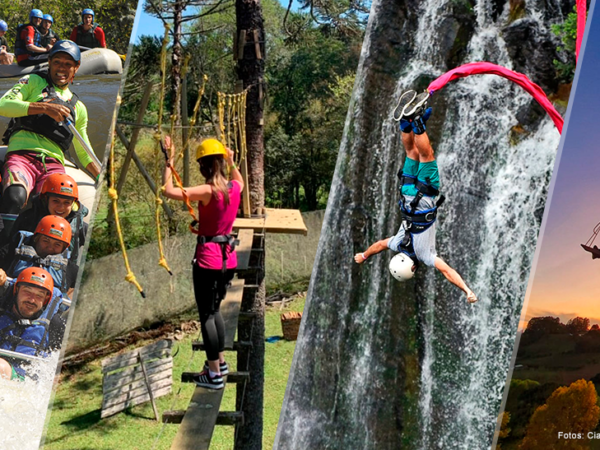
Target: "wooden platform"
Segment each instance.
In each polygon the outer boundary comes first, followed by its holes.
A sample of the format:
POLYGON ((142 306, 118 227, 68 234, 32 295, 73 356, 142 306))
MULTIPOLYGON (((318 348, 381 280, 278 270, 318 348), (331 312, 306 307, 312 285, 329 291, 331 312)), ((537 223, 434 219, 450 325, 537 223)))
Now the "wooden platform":
POLYGON ((237 266, 236 270, 240 271, 248 269, 252 247, 253 242, 254 230, 252 229, 241 229, 238 233, 237 238, 240 242, 236 248, 237 260, 237 266))
MULTIPOLYGON (((224 391, 224 389, 216 391, 200 387, 196 387, 189 406, 183 415, 177 434, 171 446, 171 450, 201 450, 209 448, 214 428, 219 417, 219 410, 224 391)), ((220 310, 225 323, 225 338, 226 346, 233 346, 235 338, 243 293, 244 280, 235 278, 228 290, 226 298, 222 301, 220 310)), ((169 410, 163 416, 163 420, 172 423, 178 423, 178 420, 168 419, 173 415, 178 416, 182 415, 169 410)), ((225 383, 228 377, 224 377, 225 383)))
POLYGON ((307 228, 303 221, 301 214, 299 210, 283 209, 266 208, 266 218, 237 218, 234 224, 234 228, 243 229, 264 230, 269 233, 296 234, 307 235, 307 228))

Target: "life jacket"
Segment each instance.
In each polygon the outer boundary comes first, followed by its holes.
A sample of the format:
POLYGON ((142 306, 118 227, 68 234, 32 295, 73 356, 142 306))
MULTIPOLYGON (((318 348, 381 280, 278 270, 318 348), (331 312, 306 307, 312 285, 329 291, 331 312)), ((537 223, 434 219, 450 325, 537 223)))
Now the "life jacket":
POLYGON ((53 279, 55 286, 59 287, 59 291, 66 295, 68 290, 67 275, 67 270, 71 254, 68 248, 62 253, 57 255, 50 255, 43 258, 39 257, 33 246, 30 244, 33 238, 33 233, 25 231, 19 231, 19 243, 15 250, 15 255, 12 263, 7 273, 10 277, 15 278, 25 269, 29 267, 40 267, 49 272, 53 279))
POLYGON ((424 182, 418 179, 414 176, 403 174, 401 170, 397 173, 400 180, 400 187, 401 197, 399 204, 402 218, 405 228, 406 234, 418 234, 428 229, 435 222, 437 215, 437 209, 445 202, 445 198, 442 194, 433 208, 419 211, 415 211, 424 195, 434 197, 439 195, 439 190, 432 185, 429 178, 424 182), (414 185, 417 190, 417 194, 408 205, 402 192, 402 187, 406 185, 414 185))
POLYGON ((77 26, 77 31, 76 44, 81 47, 95 48, 101 46, 99 41, 95 38, 95 31, 98 25, 94 23, 91 29, 87 31, 87 32, 83 30, 83 25, 81 24, 77 26))
POLYGON ((25 41, 21 38, 21 32, 27 27, 31 26, 34 30, 34 40, 33 44, 37 46, 41 47, 41 35, 38 30, 37 27, 30 23, 26 24, 20 24, 17 28, 17 35, 15 43, 15 52, 14 52, 16 56, 27 54, 35 56, 40 54, 27 49, 25 41))
MULTIPOLYGON (((3 143, 8 144, 9 140, 13 133, 23 130, 33 132, 41 135, 53 141, 65 152, 70 148, 73 138, 73 134, 64 122, 57 122, 52 118, 45 114, 39 114, 20 117, 11 119, 5 132, 3 138, 3 143)), ((75 108, 78 98, 74 92, 72 98, 68 101, 62 100, 57 93, 48 73, 38 75, 46 80, 47 86, 42 90, 43 98, 37 102, 47 102, 51 101, 55 104, 66 106, 69 110, 74 122, 76 121, 75 108)))
POLYGON ((48 32, 45 36, 40 34, 40 41, 41 47, 46 47, 51 44, 50 43, 52 39, 57 39, 58 41, 58 35, 51 29, 50 28, 48 32))

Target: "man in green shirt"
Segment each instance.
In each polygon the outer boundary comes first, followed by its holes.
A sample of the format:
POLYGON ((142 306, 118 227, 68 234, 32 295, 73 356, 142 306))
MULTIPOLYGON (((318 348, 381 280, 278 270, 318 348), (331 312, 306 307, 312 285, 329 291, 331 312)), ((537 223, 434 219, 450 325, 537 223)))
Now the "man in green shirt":
POLYGON ((72 82, 80 64, 80 50, 76 44, 67 40, 56 42, 49 55, 49 69, 47 75, 26 75, 0 99, 0 115, 13 118, 4 136, 5 143, 8 143, 7 154, 2 171, 2 200, 0 204, 0 213, 18 214, 26 202, 31 192, 38 193, 46 177, 52 173, 65 173, 64 165, 65 159, 64 152, 73 144, 80 163, 95 177, 99 175, 100 169, 77 140, 73 141, 73 135, 64 121, 71 116, 76 129, 91 148, 87 134, 88 115, 85 105, 69 90, 68 85, 72 82))

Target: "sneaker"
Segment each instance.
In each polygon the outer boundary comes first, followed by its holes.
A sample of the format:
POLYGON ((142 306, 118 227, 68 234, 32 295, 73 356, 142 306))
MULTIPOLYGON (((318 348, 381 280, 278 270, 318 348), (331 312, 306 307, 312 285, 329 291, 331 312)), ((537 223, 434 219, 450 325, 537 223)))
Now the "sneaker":
POLYGON ((405 118, 409 120, 413 118, 418 115, 423 114, 422 112, 426 108, 426 104, 428 100, 430 95, 428 91, 424 91, 416 96, 413 101, 406 105, 403 110, 402 115, 405 118))
POLYGON ((193 379, 197 386, 203 387, 209 389, 218 390, 223 389, 224 385, 222 376, 218 375, 214 377, 210 377, 209 371, 204 371, 197 375, 193 379))
POLYGON ((403 116, 403 112, 407 105, 409 105, 414 100, 417 95, 416 91, 412 90, 408 90, 402 94, 396 107, 394 110, 393 115, 394 119, 397 121, 401 120, 403 116))
MULTIPOLYGON (((226 362, 222 362, 224 363, 219 363, 220 374, 223 376, 228 375, 229 373, 228 366, 226 362)), ((208 372, 209 368, 208 361, 205 360, 203 371, 204 371, 208 372)))

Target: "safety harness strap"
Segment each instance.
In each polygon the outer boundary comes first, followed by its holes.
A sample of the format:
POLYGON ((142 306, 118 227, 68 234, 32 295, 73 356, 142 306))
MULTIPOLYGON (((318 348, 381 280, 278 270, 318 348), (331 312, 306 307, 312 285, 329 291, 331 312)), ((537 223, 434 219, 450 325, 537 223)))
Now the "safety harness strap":
POLYGON ((197 243, 201 245, 211 242, 219 244, 221 248, 222 254, 222 273, 226 272, 227 268, 226 266, 227 256, 227 247, 229 246, 232 252, 235 248, 235 246, 239 244, 239 240, 235 239, 235 237, 229 234, 228 235, 206 236, 197 235, 197 243))

